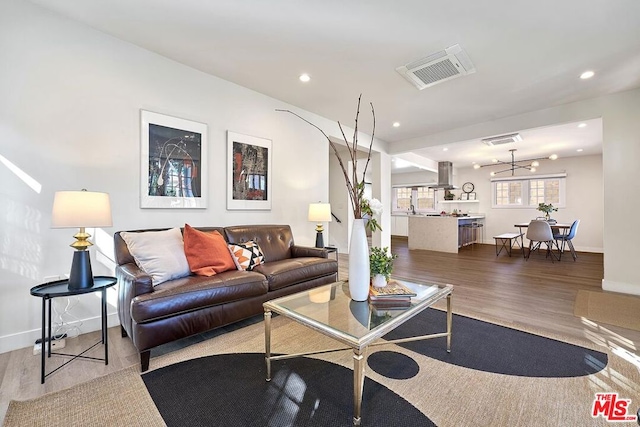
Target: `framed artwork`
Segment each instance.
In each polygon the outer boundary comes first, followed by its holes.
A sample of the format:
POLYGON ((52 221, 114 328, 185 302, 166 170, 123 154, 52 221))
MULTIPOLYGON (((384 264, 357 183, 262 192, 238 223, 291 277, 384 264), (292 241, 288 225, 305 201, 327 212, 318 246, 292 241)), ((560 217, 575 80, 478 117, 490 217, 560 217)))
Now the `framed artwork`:
POLYGON ((460 200, 469 200, 469 194, 465 192, 464 192, 460 194, 460 200))
POLYGON ((272 172, 272 140, 240 134, 227 131, 227 210, 270 210, 272 198, 271 176, 272 172))
POLYGON ((470 192, 472 193, 468 193, 468 200, 476 200, 476 193, 474 192, 470 192))
POLYGON ((207 166, 207 125, 187 120, 148 111, 141 110, 141 208, 206 208, 208 191, 207 166))

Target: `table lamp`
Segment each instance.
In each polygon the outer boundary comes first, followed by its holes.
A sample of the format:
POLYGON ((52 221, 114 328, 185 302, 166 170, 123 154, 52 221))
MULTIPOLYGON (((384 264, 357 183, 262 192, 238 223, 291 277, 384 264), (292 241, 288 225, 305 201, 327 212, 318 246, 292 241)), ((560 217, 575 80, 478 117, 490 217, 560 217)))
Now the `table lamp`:
POLYGON ((317 233, 315 247, 320 248, 324 248, 323 237, 323 226, 322 222, 332 222, 331 208, 329 203, 313 203, 309 205, 308 218, 309 221, 317 223, 316 230, 317 233))
POLYGON ((69 279, 69 289, 77 289, 90 288, 94 285, 88 248, 93 244, 87 239, 92 236, 85 232, 85 228, 106 227, 112 226, 112 220, 109 197, 108 193, 92 192, 83 189, 82 191, 60 191, 55 193, 52 214, 52 228, 79 228, 79 232, 73 236, 77 239, 70 246, 75 249, 69 279))

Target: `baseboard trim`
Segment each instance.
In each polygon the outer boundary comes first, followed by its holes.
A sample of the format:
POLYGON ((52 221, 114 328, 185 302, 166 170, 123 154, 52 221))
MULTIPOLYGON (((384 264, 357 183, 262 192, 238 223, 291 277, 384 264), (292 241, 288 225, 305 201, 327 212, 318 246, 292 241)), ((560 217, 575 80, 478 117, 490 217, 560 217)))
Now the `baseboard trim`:
POLYGON ((602 281, 602 289, 606 291, 616 292, 626 294, 636 295, 640 295, 640 286, 628 283, 616 282, 604 279, 602 281))
MULTIPOLYGON (((0 337, 0 353, 5 353, 11 351, 28 347, 32 347, 37 339, 41 338, 41 329, 37 329, 21 332, 0 337)), ((82 323, 81 329, 82 333, 86 333, 101 330, 101 316, 91 317, 92 318, 82 319, 78 322, 69 322, 69 326, 74 326, 74 324, 82 323)), ((111 327, 119 325, 119 321, 117 313, 112 313, 107 315, 107 326, 111 327)))

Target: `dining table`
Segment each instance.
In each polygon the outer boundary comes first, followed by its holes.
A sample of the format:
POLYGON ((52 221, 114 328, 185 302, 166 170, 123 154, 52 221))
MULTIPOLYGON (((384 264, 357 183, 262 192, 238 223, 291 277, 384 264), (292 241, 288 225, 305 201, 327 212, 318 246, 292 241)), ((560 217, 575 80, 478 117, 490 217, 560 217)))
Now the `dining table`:
MULTIPOLYGON (((571 223, 558 223, 560 222, 553 223, 551 222, 549 223, 555 236, 558 233, 553 229, 556 229, 562 233, 562 238, 566 237, 572 225, 571 223)), ((523 233, 523 228, 528 228, 530 222, 524 222, 522 223, 516 223, 514 226, 519 229, 519 233, 523 233)), ((559 249, 560 253, 563 253, 563 250, 559 249)))
MULTIPOLYGON (((568 233, 570 229, 572 224, 570 223, 551 223, 550 221, 549 225, 551 226, 552 230, 555 228, 562 232, 562 236, 565 237, 568 233)), ((525 228, 525 229, 529 226, 529 222, 525 222, 521 223, 517 223, 513 226, 519 228, 519 232, 521 233, 524 231, 521 229, 525 228)))

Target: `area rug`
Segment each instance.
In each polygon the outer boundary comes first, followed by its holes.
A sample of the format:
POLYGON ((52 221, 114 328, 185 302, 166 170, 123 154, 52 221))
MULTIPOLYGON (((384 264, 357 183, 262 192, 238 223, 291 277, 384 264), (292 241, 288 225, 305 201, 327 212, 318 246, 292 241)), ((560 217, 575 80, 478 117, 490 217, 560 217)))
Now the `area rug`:
MULTIPOLYGON (((302 357, 272 362, 272 381, 265 382, 265 362, 263 353, 246 353, 219 355, 194 359, 155 370, 142 376, 150 394, 168 426, 223 426, 227 427, 300 426, 347 426, 352 424, 353 410, 353 371, 342 366, 326 361, 302 357)), ((435 426, 428 418, 407 401, 379 383, 367 378, 364 387, 362 425, 383 427, 404 425, 419 426, 435 426)))
MULTIPOLYGON (((403 347, 435 359, 460 366, 499 374, 538 377, 570 377, 594 374, 605 368, 608 362, 607 355, 598 351, 529 333, 454 314, 452 322, 453 327, 451 353, 446 352, 446 337, 398 344, 403 347)), ((383 338, 390 340, 437 333, 446 330, 446 312, 428 308, 383 338)))
MULTIPOLYGON (((602 416, 591 417, 594 401, 597 393, 617 393, 619 398, 628 400, 628 413, 635 413, 640 406, 640 361, 634 349, 624 347, 623 336, 603 337, 600 329, 585 330, 585 340, 570 340, 572 344, 606 353, 608 360, 606 367, 591 374, 569 377, 539 377, 501 374, 448 363, 399 345, 389 344, 371 350, 367 367, 367 378, 391 391, 418 410, 439 427, 478 426, 611 426, 602 416)), ((136 367, 88 383, 26 402, 11 402, 5 422, 7 427, 27 425, 68 426, 130 426, 164 425, 136 367), (113 375, 127 375, 127 381, 115 382, 107 379, 113 375), (137 419, 128 419, 122 413, 134 413, 137 419), (101 399, 89 399, 92 394, 99 393, 101 399)), ((151 356, 151 369, 156 370, 192 359, 223 354, 252 353, 259 355, 264 351, 264 325, 259 322, 160 356, 151 356)), ((293 353, 335 347, 334 341, 280 316, 272 318, 272 350, 276 353, 293 353)), ((227 399, 228 391, 216 387, 216 377, 201 375, 199 380, 217 393, 213 399, 216 404, 224 403, 243 413, 245 402, 227 399)), ((340 351, 314 357, 351 370, 353 364, 351 351, 340 351)), ((247 369, 246 375, 255 375, 255 381, 262 381, 263 372, 251 372, 247 369)), ((363 417, 372 408, 364 400, 363 417)), ((461 327, 454 319, 454 337, 461 327)), ((350 407, 344 411, 350 413, 351 397, 343 403, 350 407)), ((498 324, 495 319, 480 319, 498 324)), ((408 425, 403 423, 391 423, 387 425, 408 425)), ((456 343, 453 352, 461 345, 456 343)))
POLYGON ((638 331, 640 331, 640 297, 615 293, 579 290, 577 294, 574 306, 574 315, 578 317, 584 317, 592 321, 618 326, 638 331))

